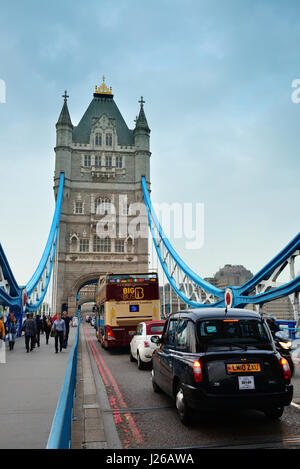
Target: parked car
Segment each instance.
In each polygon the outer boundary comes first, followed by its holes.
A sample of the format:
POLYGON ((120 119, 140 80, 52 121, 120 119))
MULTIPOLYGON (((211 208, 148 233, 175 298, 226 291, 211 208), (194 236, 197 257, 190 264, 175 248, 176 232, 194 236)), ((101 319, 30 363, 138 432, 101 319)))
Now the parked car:
POLYGON ((183 423, 188 424, 193 410, 205 410, 223 408, 234 410, 244 408, 261 410, 270 418, 280 418, 285 407, 290 404, 293 394, 293 387, 291 383, 291 373, 288 362, 277 351, 270 331, 264 319, 256 312, 239 309, 235 309, 201 308, 202 309, 186 310, 170 315, 165 325, 161 338, 153 336, 150 340, 160 346, 153 353, 152 383, 154 391, 158 392, 162 390, 175 399, 178 415, 183 423))
POLYGON ((162 321, 152 321, 142 322, 138 324, 136 331, 130 343, 130 361, 137 361, 139 370, 144 368, 151 363, 153 351, 157 348, 157 345, 151 342, 151 337, 155 335, 159 337, 161 336, 165 321, 161 320, 162 321))
POLYGON ((71 322, 72 327, 77 327, 78 325, 78 319, 75 315, 72 319, 72 324, 71 322))

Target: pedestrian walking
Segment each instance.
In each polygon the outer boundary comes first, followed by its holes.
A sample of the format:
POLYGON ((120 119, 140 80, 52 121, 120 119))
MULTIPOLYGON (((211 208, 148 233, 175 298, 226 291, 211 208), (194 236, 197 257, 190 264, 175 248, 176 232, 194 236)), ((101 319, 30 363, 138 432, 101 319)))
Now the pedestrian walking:
POLYGON ((68 343, 68 339, 69 335, 70 325, 71 319, 67 312, 65 311, 63 314, 63 320, 65 321, 66 331, 65 344, 67 348, 68 343))
POLYGON ((37 314, 35 319, 36 327, 36 337, 35 335, 36 342, 38 347, 40 347, 40 334, 43 328, 43 323, 40 317, 41 316, 37 314))
POLYGON ((41 318, 43 325, 42 329, 41 330, 41 334, 44 334, 45 330, 44 332, 44 326, 46 318, 46 314, 44 312, 43 315, 41 318))
POLYGON ((8 336, 9 344, 9 350, 13 350, 16 338, 18 325, 15 316, 11 316, 10 321, 7 327, 8 336))
POLYGON ((61 313, 57 313, 57 319, 54 321, 53 326, 56 332, 55 339, 55 352, 58 353, 58 343, 59 341, 60 351, 61 353, 63 346, 63 342, 65 338, 66 334, 66 329, 65 322, 61 317, 61 313))
POLYGON ((0 339, 3 340, 5 339, 6 332, 5 330, 4 319, 2 314, 0 314, 0 339))
POLYGON ((33 350, 34 346, 34 342, 36 333, 36 324, 34 319, 33 318, 33 313, 31 313, 24 322, 22 330, 24 331, 25 335, 25 342, 26 352, 28 353, 33 350))
POLYGON ((46 343, 47 345, 49 341, 50 331, 51 333, 52 324, 50 315, 48 315, 48 316, 44 318, 43 324, 43 328, 46 336, 46 343))

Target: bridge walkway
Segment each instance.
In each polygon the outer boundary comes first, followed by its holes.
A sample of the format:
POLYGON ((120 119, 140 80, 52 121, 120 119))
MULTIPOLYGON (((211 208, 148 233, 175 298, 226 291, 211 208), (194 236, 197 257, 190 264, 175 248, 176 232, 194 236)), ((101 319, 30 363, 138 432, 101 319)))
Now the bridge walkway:
POLYGON ((0 367, 0 449, 44 449, 47 443, 53 419, 67 368, 68 356, 75 339, 77 327, 70 327, 68 348, 56 354, 54 346, 54 338, 50 338, 47 346, 45 334, 41 334, 40 346, 35 348, 32 352, 26 354, 24 336, 17 338, 13 351, 9 351, 7 342, 4 358, 2 353, 0 367))

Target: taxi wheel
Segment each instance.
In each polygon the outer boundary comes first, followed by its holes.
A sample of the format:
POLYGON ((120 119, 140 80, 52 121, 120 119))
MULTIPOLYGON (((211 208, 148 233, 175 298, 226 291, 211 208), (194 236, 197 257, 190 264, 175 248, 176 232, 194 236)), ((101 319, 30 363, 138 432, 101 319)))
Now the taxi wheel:
POLYGON ((179 385, 177 389, 176 396, 176 407, 178 415, 181 421, 184 425, 188 425, 190 422, 190 409, 187 404, 185 399, 184 396, 183 390, 181 385, 179 385))
POLYGON ((145 368, 145 364, 141 359, 138 351, 137 353, 137 357, 138 367, 140 370, 145 368))
POLYGON ((152 369, 152 383, 153 391, 156 393, 160 393, 162 392, 160 387, 158 386, 154 380, 154 374, 152 369))
POLYGON ((282 416, 284 409, 284 407, 282 406, 276 406, 276 407, 269 409, 265 410, 265 414, 267 418, 274 419, 278 419, 282 416))

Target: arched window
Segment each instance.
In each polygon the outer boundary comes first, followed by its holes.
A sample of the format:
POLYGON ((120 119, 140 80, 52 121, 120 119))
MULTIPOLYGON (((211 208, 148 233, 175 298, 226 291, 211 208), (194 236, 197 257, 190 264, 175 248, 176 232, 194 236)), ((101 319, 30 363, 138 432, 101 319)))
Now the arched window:
POLYGON ((133 241, 131 237, 128 237, 126 241, 127 241, 127 251, 128 253, 132 253, 133 251, 133 241))
POLYGON ((95 200, 95 204, 94 209, 95 207, 95 213, 101 215, 111 214, 112 212, 112 204, 110 199, 108 198, 99 198, 95 200))

